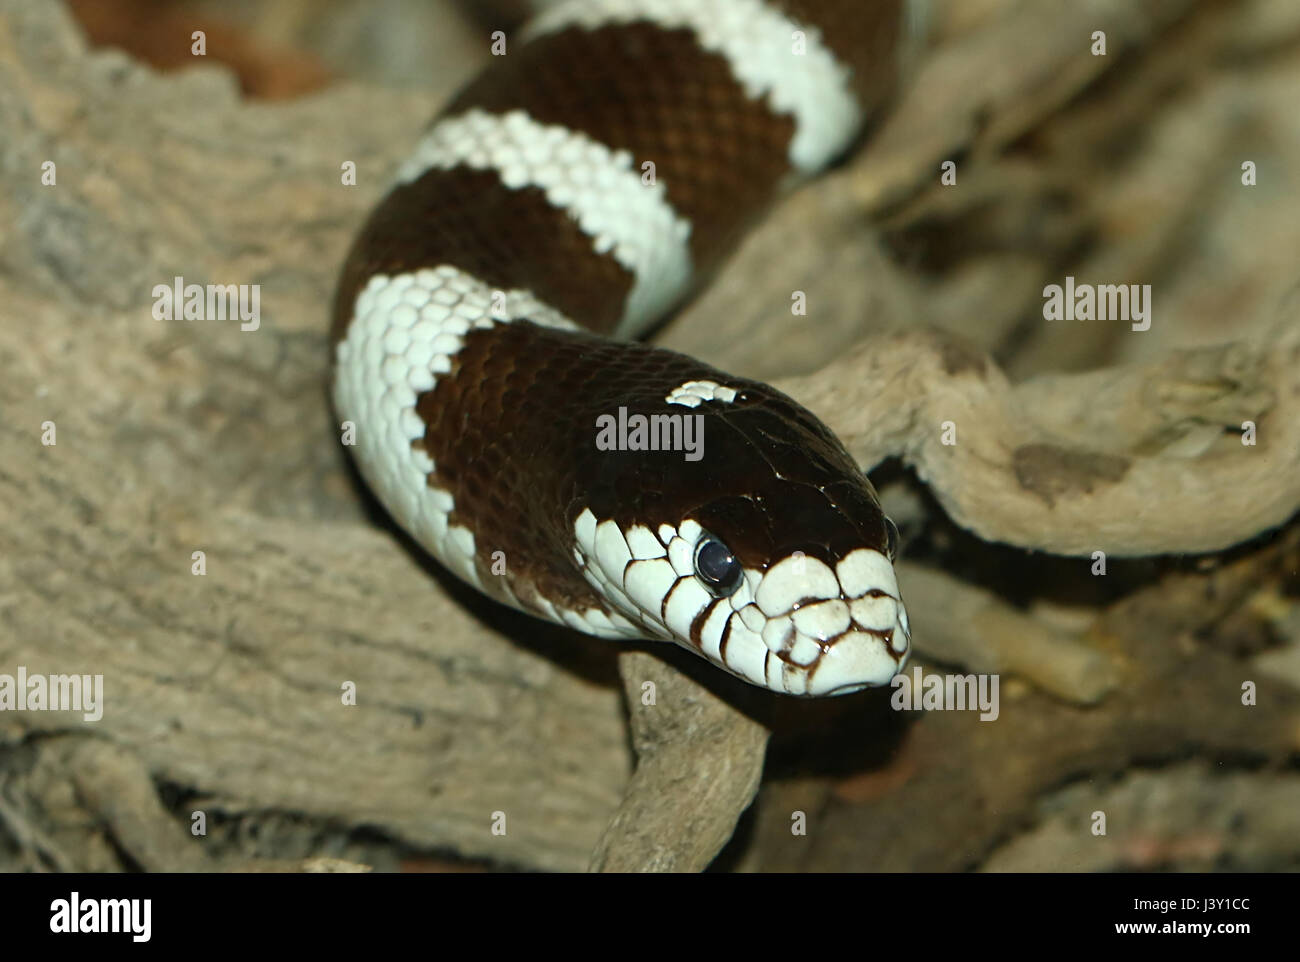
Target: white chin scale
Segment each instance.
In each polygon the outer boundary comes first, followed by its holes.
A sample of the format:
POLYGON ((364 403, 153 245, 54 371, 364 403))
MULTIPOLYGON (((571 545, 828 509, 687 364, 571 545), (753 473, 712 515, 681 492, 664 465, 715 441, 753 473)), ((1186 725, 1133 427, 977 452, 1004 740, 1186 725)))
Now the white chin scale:
POLYGON ((740 608, 739 614, 745 631, 738 636, 734 628, 727 644, 727 667, 767 687, 790 694, 816 696, 845 694, 886 684, 905 663, 910 648, 910 629, 891 562, 877 550, 857 549, 840 560, 834 570, 816 558, 790 556, 769 567, 758 581, 750 604, 740 608), (757 680, 740 668, 761 661, 763 674, 757 680))
POLYGON ((886 684, 906 661, 911 635, 892 566, 884 555, 872 549, 855 549, 833 569, 817 559, 799 556, 786 557, 763 572, 746 568, 741 585, 729 598, 714 598, 694 574, 694 553, 704 531, 695 520, 684 520, 678 528, 663 523, 657 530, 634 524, 625 533, 613 520, 600 521, 587 509, 575 520, 575 558, 588 582, 619 612, 645 627, 645 636, 677 641, 749 682, 782 693, 808 696, 841 694, 886 684))

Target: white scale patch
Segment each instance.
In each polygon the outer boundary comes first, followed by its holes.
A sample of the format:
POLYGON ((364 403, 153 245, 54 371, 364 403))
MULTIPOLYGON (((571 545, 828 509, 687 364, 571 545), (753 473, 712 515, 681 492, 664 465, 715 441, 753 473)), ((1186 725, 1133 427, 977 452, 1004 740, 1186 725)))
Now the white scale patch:
MULTIPOLYGON (((493 289, 477 279, 449 265, 391 276, 375 275, 357 297, 353 319, 337 348, 334 399, 340 417, 356 426, 355 460, 371 489, 403 528, 452 572, 481 590, 485 589, 475 563, 476 541, 469 529, 448 522, 455 503, 451 492, 437 485, 435 462, 424 449, 412 449, 412 442, 424 437, 425 426, 415 410, 417 396, 434 388, 439 376, 448 372, 467 332, 523 316, 545 325, 572 328, 571 322, 524 290, 505 291, 503 318, 492 317, 493 289)), ((518 605, 505 584, 497 594, 518 605)))
POLYGON ((680 577, 693 576, 694 570, 694 555, 695 545, 680 537, 673 537, 668 546, 668 559, 675 573, 680 577))
POLYGON ((660 558, 665 555, 665 547, 659 540, 648 528, 638 525, 632 525, 626 533, 627 542, 634 559, 649 559, 660 558))
POLYGON ((765 615, 772 617, 791 611, 796 603, 805 598, 837 598, 840 594, 840 584, 832 570, 818 559, 802 557, 785 557, 768 569, 756 594, 756 602, 765 615))
POLYGON ((897 599, 892 566, 880 553, 860 548, 837 565, 844 577, 817 559, 799 556, 782 559, 763 573, 746 569, 739 589, 727 598, 715 599, 694 575, 694 553, 705 533, 697 521, 686 519, 678 528, 662 523, 655 532, 639 524, 623 532, 613 520, 600 520, 587 508, 574 520, 575 558, 589 583, 609 599, 632 622, 639 622, 644 636, 676 641, 690 647, 691 627, 703 615, 699 636, 701 653, 753 683, 795 694, 823 694, 839 687, 886 683, 899 667, 883 639, 859 629, 894 630, 891 647, 896 655, 905 654, 909 635, 905 610, 897 599), (818 663, 811 677, 803 670, 818 663))
POLYGON ((521 31, 523 40, 577 26, 588 28, 650 20, 667 29, 684 28, 692 30, 701 49, 723 56, 746 93, 755 100, 767 98, 772 108, 795 119, 795 132, 788 150, 792 168, 805 177, 822 169, 849 146, 864 118, 851 90, 851 74, 824 45, 818 28, 798 25, 765 0, 572 0, 542 12, 521 31), (804 32, 804 52, 795 53, 795 32, 804 32))
POLYGON ((463 114, 442 119, 422 138, 413 156, 398 170, 398 183, 412 182, 431 169, 448 169, 460 165, 497 171, 504 185, 510 189, 540 188, 554 207, 566 212, 592 239, 595 252, 615 258, 635 278, 618 329, 619 336, 632 337, 659 318, 687 290, 693 269, 689 248, 690 222, 677 214, 668 201, 663 184, 646 185, 631 153, 615 150, 563 126, 540 124, 518 109, 501 115, 473 108, 463 114))
POLYGON ((836 599, 802 607, 792 613, 791 618, 796 629, 803 635, 823 641, 835 637, 849 628, 851 619, 849 608, 844 601, 836 599))
POLYGON ((885 556, 878 552, 865 549, 860 549, 850 553, 838 562, 836 574, 848 597, 856 598, 875 588, 894 596, 898 595, 896 576, 892 565, 885 556))
POLYGON ((715 382, 706 380, 696 380, 687 382, 673 389, 665 398, 667 403, 683 405, 692 408, 698 407, 702 402, 717 401, 724 403, 732 403, 738 394, 733 388, 722 386, 715 382))
POLYGON ((679 577, 670 564, 662 559, 651 559, 632 563, 624 576, 624 583, 627 595, 643 610, 653 613, 659 612, 663 603, 679 577))

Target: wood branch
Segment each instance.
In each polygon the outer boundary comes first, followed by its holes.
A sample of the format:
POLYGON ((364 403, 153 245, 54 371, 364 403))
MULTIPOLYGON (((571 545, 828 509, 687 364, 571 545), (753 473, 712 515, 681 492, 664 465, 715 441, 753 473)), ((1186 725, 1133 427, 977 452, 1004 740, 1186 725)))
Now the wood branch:
MULTIPOLYGON (((156 784, 179 784, 205 798, 194 806, 215 823, 267 808, 373 826, 417 850, 445 849, 507 863, 579 870, 621 795, 629 767, 620 700, 607 685, 565 671, 562 662, 582 659, 585 641, 513 618, 508 631, 532 650, 479 620, 383 533, 355 525, 303 524, 159 503, 142 465, 125 464, 111 452, 110 428, 88 425, 79 439, 74 417, 47 458, 29 455, 33 477, 5 476, 0 521, 0 581, 22 592, 6 610, 0 664, 37 673, 81 672, 104 675, 104 715, 92 724, 63 712, 4 713, 4 741, 14 746, 34 732, 114 741, 119 753, 96 763, 97 779, 78 782, 86 804, 127 841, 153 837, 122 826, 119 799, 139 796, 111 786, 141 785, 140 770, 156 784), (57 479, 96 478, 94 488, 77 489, 57 479), (204 551, 205 576, 193 575, 193 551, 204 551), (496 812, 505 813, 505 835, 492 833, 496 812), (344 687, 355 685, 356 705, 344 702, 344 687)), ((39 414, 24 405, 6 408, 22 428, 5 427, 4 450, 30 450, 39 414)), ((181 867, 149 855, 156 844, 134 855, 145 867, 181 867)), ((183 825, 191 809, 171 813, 183 825)), ((70 770, 89 768, 72 758, 70 770)))
POLYGON ((1068 555, 1144 555, 1221 550, 1285 523, 1300 507, 1300 316, 1292 316, 1267 346, 1236 345, 1177 353, 1150 364, 1077 375, 1058 375, 1013 387, 985 355, 942 334, 907 333, 866 342, 816 375, 776 381, 776 385, 821 415, 865 467, 895 455, 912 465, 953 519, 986 539, 1068 555), (1177 449, 1191 431, 1197 431, 1204 452, 1190 458, 1177 449), (1256 422, 1257 444, 1243 444, 1244 420, 1256 422))
POLYGON ((633 651, 619 658, 630 714, 637 766, 621 806, 609 823, 592 857, 592 871, 701 871, 709 865, 731 837, 734 826, 757 792, 762 772, 768 729, 652 655, 633 651))
POLYGON ((1137 7, 1126 0, 1101 0, 1085 5, 1020 4, 990 24, 950 43, 927 61, 903 101, 861 159, 853 187, 862 207, 880 208, 916 191, 925 179, 935 176, 941 162, 962 154, 974 144, 987 151, 996 151, 1043 119, 1108 70, 1126 50, 1146 46, 1203 0, 1152 0, 1137 7), (1096 56, 1090 51, 1094 30, 1107 34, 1107 56, 1096 56))
POLYGON ((1009 673, 1032 681, 1041 690, 1076 704, 1095 704, 1119 685, 1122 676, 1109 656, 1083 642, 1011 607, 990 592, 977 588, 937 570, 904 561, 898 565, 900 583, 907 585, 907 601, 917 653, 928 661, 960 666, 976 673, 1009 673))

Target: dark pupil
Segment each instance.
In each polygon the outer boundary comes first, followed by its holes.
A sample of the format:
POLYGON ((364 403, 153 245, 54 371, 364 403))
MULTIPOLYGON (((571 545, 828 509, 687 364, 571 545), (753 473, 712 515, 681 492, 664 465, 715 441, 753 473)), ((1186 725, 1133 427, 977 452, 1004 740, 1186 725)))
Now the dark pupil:
POLYGON ((739 586, 741 567, 728 548, 719 541, 711 540, 704 543, 699 549, 696 556, 696 569, 698 574, 709 586, 729 593, 739 586))

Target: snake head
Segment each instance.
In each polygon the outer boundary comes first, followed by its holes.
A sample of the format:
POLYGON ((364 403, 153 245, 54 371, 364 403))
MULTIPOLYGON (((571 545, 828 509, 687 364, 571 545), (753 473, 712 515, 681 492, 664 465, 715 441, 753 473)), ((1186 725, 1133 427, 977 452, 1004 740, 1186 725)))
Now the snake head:
MULTIPOLYGON (((905 662, 910 648, 910 628, 892 565, 896 528, 881 515, 885 538, 833 550, 823 541, 799 539, 819 512, 791 497, 779 502, 775 524, 793 526, 786 547, 754 553, 753 529, 748 523, 732 524, 732 519, 765 513, 761 502, 707 504, 698 512, 711 527, 684 523, 680 532, 696 540, 694 575, 717 598, 717 621, 710 625, 708 615, 690 628, 689 641, 707 656, 740 676, 778 691, 811 696, 846 694, 888 683, 905 662)), ((837 500, 829 511, 838 515, 844 503, 837 500)))
POLYGON ((909 657, 910 628, 893 568, 899 533, 881 509, 875 489, 834 435, 809 412, 768 386, 729 378, 730 385, 689 408, 702 418, 703 456, 696 462, 676 460, 665 470, 663 452, 650 452, 638 459, 609 460, 603 487, 618 491, 618 509, 585 508, 576 521, 577 557, 589 582, 646 634, 678 643, 749 682, 786 694, 813 696, 844 694, 887 684, 909 657))

